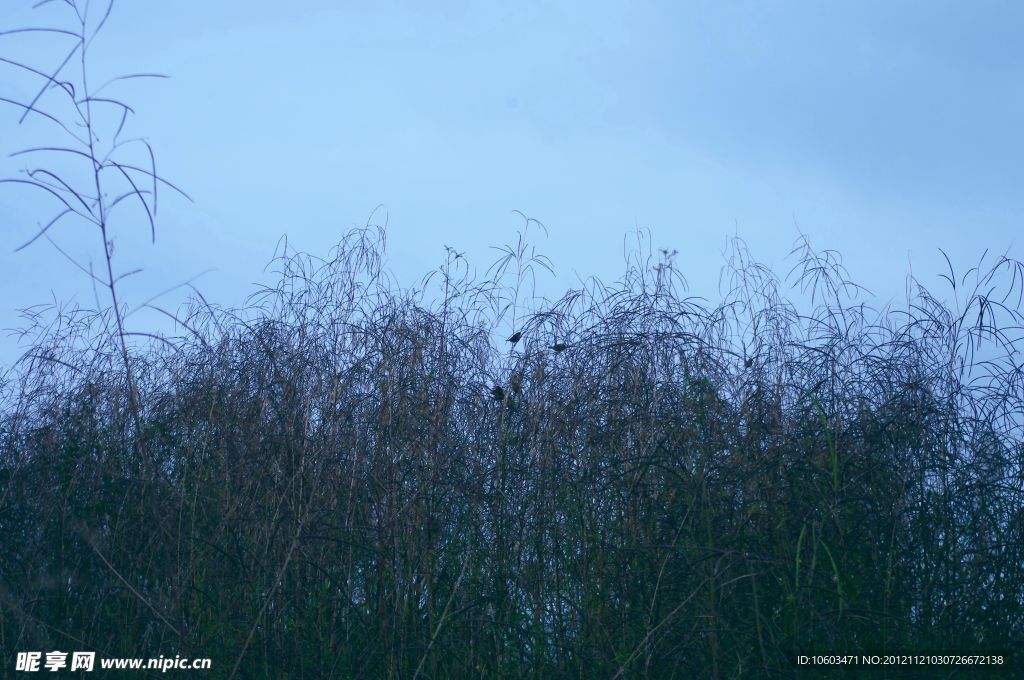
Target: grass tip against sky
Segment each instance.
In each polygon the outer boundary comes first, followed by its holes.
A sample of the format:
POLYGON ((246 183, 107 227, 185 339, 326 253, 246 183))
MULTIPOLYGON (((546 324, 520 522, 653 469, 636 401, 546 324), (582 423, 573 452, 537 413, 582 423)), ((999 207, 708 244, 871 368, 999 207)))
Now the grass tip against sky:
MULTIPOLYGON (((1014 37, 1024 11, 1010 3, 647 3, 440 3, 269 2, 159 5, 121 0, 91 54, 96 77, 139 71, 167 73, 171 79, 127 84, 119 93, 137 109, 132 132, 151 140, 163 174, 189 191, 195 204, 169 198, 161 208, 156 245, 127 223, 118 232, 121 265, 145 269, 126 288, 130 304, 209 270, 197 283, 209 298, 239 305, 260 275, 282 233, 301 249, 325 253, 347 229, 373 217, 388 220, 389 266, 410 283, 441 262, 444 244, 466 251, 482 270, 521 224, 514 209, 544 222, 550 233, 539 245, 555 264, 554 296, 581 276, 616 277, 622 270, 623 235, 639 226, 650 230, 653 246, 679 250, 678 263, 698 294, 713 294, 725 238, 738 232, 755 254, 785 273, 784 257, 799 233, 842 253, 853 277, 883 298, 901 297, 908 268, 926 279, 943 271, 941 247, 966 268, 985 250, 1017 252, 1012 239, 1024 214, 1021 68, 1024 54, 1014 37)), ((51 208, 40 197, 1 188, 0 266, 4 273, 2 327, 18 325, 15 309, 57 298, 91 301, 89 284, 45 243, 14 254, 51 208)), ((0 54, 53 68, 60 41, 36 36, 3 36, 0 54)), ((0 30, 37 24, 59 9, 12 1, 0 8, 0 30)), ((0 152, 15 152, 39 132, 0 109, 0 152)), ((61 230, 53 234, 63 246, 88 260, 88 240, 61 230)), ((23 96, 27 84, 4 71, 3 96, 23 96)), ((5 157, 2 176, 16 175, 24 160, 5 157)))

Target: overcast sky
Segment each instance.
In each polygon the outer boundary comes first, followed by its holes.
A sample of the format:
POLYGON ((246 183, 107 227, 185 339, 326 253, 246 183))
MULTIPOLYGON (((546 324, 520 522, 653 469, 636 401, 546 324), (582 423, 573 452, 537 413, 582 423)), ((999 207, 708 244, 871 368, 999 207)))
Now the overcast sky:
MULTIPOLYGON (((464 250, 483 272, 495 255, 487 247, 508 242, 522 224, 513 209, 543 221, 551 235, 539 244, 556 265, 552 294, 593 273, 610 280, 622 272, 623 236, 637 227, 650 228, 653 246, 679 249, 678 262, 697 294, 714 294, 726 237, 738 231, 758 257, 786 273, 785 257, 801 229, 818 247, 840 250, 851 274, 885 299, 902 296, 908 265, 921 280, 938 282, 942 246, 966 269, 985 249, 1024 256, 1014 239, 1024 218, 1024 47, 1024 5, 1008 2, 542 2, 264 0, 163 3, 121 0, 91 54, 94 83, 125 72, 166 72, 170 80, 124 82, 115 92, 137 109, 130 132, 149 138, 162 173, 191 193, 194 205, 162 194, 155 246, 141 222, 118 225, 121 269, 144 266, 144 273, 124 282, 130 304, 207 270, 197 283, 207 296, 227 305, 240 305, 284 233, 298 247, 324 255, 346 229, 365 222, 378 204, 388 220, 389 264, 408 283, 442 262, 444 244, 464 250)), ((16 325, 15 308, 58 298, 92 302, 87 279, 44 241, 14 253, 52 213, 52 205, 23 187, 0 186, 0 328, 16 325)), ((0 52, 51 70, 63 57, 61 38, 0 35, 0 52)), ((50 23, 61 2, 33 12, 29 0, 5 0, 0 6, 0 30, 50 23)), ((17 126, 18 111, 0 107, 0 155, 38 141, 42 129, 17 126)), ((94 234, 70 225, 53 236, 78 258, 96 260, 94 234)), ((0 65, 0 97, 32 97, 29 82, 0 65)), ((3 176, 13 176, 27 161, 19 158, 0 161, 3 176)), ((12 342, 3 337, 0 356, 12 357, 12 342)))

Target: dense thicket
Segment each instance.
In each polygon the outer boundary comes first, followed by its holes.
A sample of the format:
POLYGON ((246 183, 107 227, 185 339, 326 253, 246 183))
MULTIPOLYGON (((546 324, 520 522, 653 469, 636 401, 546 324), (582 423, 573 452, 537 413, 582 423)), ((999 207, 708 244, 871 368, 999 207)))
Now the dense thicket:
POLYGON ((179 315, 184 335, 135 347, 127 378, 110 316, 69 309, 32 316, 30 352, 6 377, 0 427, 0 644, 6 664, 15 650, 93 649, 104 655, 213 657, 214 675, 264 678, 559 677, 719 678, 792 674, 794 652, 1006 651, 1024 637, 1024 496, 1022 484, 1022 367, 1016 346, 1021 267, 1005 258, 950 280, 945 302, 915 283, 905 308, 871 311, 832 255, 801 247, 792 279, 806 312, 781 297, 779 281, 733 243, 720 305, 689 298, 668 253, 653 259, 635 253, 624 277, 612 286, 593 281, 552 304, 533 295, 532 275, 546 263, 521 240, 480 280, 457 252, 419 289, 402 289, 381 267, 381 234, 354 231, 326 261, 286 251, 278 258, 280 285, 260 291, 247 310, 218 309, 198 298, 179 315))

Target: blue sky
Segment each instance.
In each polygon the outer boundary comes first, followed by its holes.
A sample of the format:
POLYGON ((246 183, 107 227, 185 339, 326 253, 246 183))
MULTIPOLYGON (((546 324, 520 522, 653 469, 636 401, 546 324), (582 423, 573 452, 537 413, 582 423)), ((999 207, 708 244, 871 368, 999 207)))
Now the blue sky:
MULTIPOLYGON (((819 247, 840 250, 851 274, 885 300, 902 297, 908 266, 924 281, 939 284, 943 247, 964 270, 986 249, 1024 256, 1015 238, 1024 215, 1024 62, 1022 5, 1006 2, 549 2, 275 1, 157 3, 121 0, 91 55, 95 77, 142 71, 167 73, 170 80, 124 83, 116 93, 138 110, 131 131, 153 143, 161 171, 195 197, 194 205, 163 195, 155 246, 140 221, 119 224, 117 255, 123 270, 142 265, 144 272, 124 282, 130 304, 212 268, 196 282, 207 296, 229 306, 242 303, 283 233, 299 248, 324 254, 346 229, 364 223, 379 204, 388 217, 389 266, 408 283, 442 262, 444 244, 464 250, 482 273, 495 255, 488 247, 510 241, 521 224, 513 209, 545 222, 550 236, 540 243, 559 274, 545 290, 553 295, 591 274, 614 279, 623 269, 623 237, 638 226, 650 229, 654 246, 679 250, 678 261, 696 293, 714 297, 725 239, 738 231, 758 258, 786 272, 785 257, 801 229, 819 247)), ((56 298, 92 301, 87 279, 44 242, 14 254, 50 211, 40 195, 0 186, 0 290, 0 327, 16 325, 15 308, 56 298)), ((0 37, 0 53, 49 67, 59 62, 59 43, 34 36, 0 37)), ((0 154, 39 140, 39 126, 18 127, 16 111, 0 108, 0 154)), ((82 261, 98 258, 93 235, 80 225, 53 233, 58 242, 82 261)), ((27 10, 31 3, 11 0, 0 7, 0 29, 41 24, 52 12, 27 10)), ((8 70, 0 71, 0 96, 24 96, 30 86, 8 70)), ((24 167, 25 159, 3 159, 0 170, 7 177, 24 167)), ((0 357, 12 357, 13 343, 0 337, 0 357)))

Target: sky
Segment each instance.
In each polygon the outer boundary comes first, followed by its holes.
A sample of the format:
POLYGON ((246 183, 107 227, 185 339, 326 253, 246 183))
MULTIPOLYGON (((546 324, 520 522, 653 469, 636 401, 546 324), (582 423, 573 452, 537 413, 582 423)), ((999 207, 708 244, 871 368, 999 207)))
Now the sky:
MULTIPOLYGON (((624 238, 639 227, 649 230, 651 246, 679 251, 676 261, 696 293, 714 299, 726 240, 739 234, 757 257, 784 275, 792 263, 785 258, 801 232, 817 247, 838 250, 852 276, 884 301, 903 298, 908 273, 940 286, 943 248, 963 271, 987 250, 1024 257, 1017 235, 1024 214, 1024 46, 1024 6, 1017 3, 771 1, 519 2, 274 0, 160 3, 118 0, 103 32, 89 50, 89 74, 94 84, 123 73, 160 72, 169 79, 122 81, 107 90, 134 106, 131 134, 150 141, 161 174, 188 191, 194 202, 161 193, 154 244, 143 216, 129 214, 115 228, 118 271, 144 270, 124 281, 126 303, 135 306, 173 285, 192 279, 206 297, 228 306, 243 304, 283 235, 297 248, 323 255, 351 227, 387 218, 388 267, 409 284, 443 262, 445 245, 464 251, 481 274, 523 225, 518 210, 548 227, 536 244, 553 262, 557 277, 541 283, 552 297, 592 274, 608 281, 623 273, 624 238)), ((86 277, 44 240, 15 253, 53 214, 53 203, 30 187, 0 184, 0 329, 18 326, 17 309, 57 299, 92 304, 94 292, 86 277)), ((40 121, 18 125, 19 111, 0 103, 0 177, 17 177, 30 161, 6 155, 26 146, 62 140, 40 121)), ((0 35, 0 55, 52 70, 68 45, 63 36, 0 35)), ((0 29, 60 24, 61 2, 33 11, 29 0, 8 0, 0 5, 0 29)), ((81 263, 100 263, 95 228, 69 223, 49 232, 62 249, 81 263)), ((0 62, 0 98, 31 99, 36 85, 0 62)), ((0 362, 18 355, 16 342, 0 336, 0 362)))

